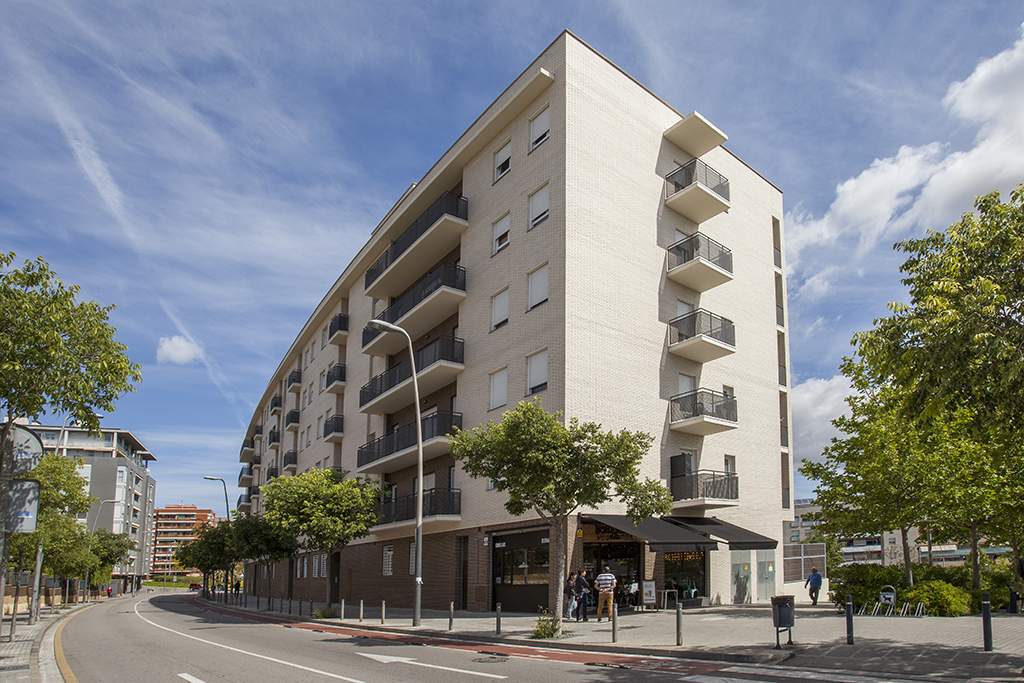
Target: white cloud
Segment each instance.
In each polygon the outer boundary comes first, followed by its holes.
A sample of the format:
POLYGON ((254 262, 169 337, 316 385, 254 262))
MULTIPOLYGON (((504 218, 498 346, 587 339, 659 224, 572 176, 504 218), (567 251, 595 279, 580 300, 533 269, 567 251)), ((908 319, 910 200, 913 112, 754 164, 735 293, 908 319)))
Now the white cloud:
POLYGON ((838 269, 834 266, 829 266, 808 278, 800 285, 796 293, 796 297, 804 302, 810 302, 822 299, 832 289, 832 278, 834 274, 838 269))
POLYGON ((848 407, 844 400, 851 390, 849 382, 844 375, 835 375, 829 379, 811 378, 793 386, 790 394, 794 434, 794 460, 799 463, 802 459, 819 460, 823 449, 837 433, 831 422, 834 418, 848 413, 848 407))
POLYGON ((163 364, 168 363, 178 365, 186 365, 203 358, 203 352, 200 346, 182 335, 174 335, 170 337, 161 337, 158 343, 156 354, 157 362, 163 364))

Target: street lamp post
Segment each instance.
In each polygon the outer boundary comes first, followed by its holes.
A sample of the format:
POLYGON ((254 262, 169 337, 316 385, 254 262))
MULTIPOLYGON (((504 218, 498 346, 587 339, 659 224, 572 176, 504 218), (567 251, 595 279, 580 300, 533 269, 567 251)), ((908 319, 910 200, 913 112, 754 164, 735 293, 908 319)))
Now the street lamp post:
MULTIPOLYGON (((230 522, 231 518, 230 513, 229 501, 226 483, 222 477, 208 476, 202 477, 206 480, 215 481, 220 481, 223 487, 225 503, 226 519, 230 522)), ((229 591, 228 589, 229 575, 228 569, 225 569, 224 582, 224 586, 225 590, 224 599, 225 604, 227 604, 229 591)))
POLYGON ((423 510, 423 443, 419 393, 416 366, 413 346, 411 336, 402 327, 377 319, 371 319, 367 326, 378 331, 399 333, 405 337, 409 352, 414 394, 415 417, 417 440, 416 514, 415 535, 415 591, 413 621, 413 626, 419 626, 421 622, 422 574, 422 555, 423 551, 422 534, 423 510))
MULTIPOLYGON (((115 499, 107 499, 100 502, 97 508, 97 512, 90 526, 90 535, 94 533, 98 522, 102 506, 109 503, 115 505, 118 501, 115 499)), ((89 602, 89 584, 91 572, 91 568, 87 569, 85 580, 86 580, 86 601, 89 602)))

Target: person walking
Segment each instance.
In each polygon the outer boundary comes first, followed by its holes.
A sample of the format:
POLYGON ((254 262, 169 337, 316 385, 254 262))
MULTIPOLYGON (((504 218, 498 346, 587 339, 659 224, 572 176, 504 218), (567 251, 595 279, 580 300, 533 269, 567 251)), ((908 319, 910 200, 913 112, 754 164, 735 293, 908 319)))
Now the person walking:
POLYGON ((818 603, 818 599, 822 583, 823 577, 818 571, 816 567, 812 567, 811 572, 808 576, 805 582, 805 588, 809 588, 809 595, 812 601, 812 605, 816 606, 818 603))
POLYGON ((575 584, 575 595, 577 603, 576 616, 576 621, 589 621, 587 610, 587 605, 590 592, 590 583, 587 577, 587 569, 580 569, 576 577, 575 584))
POLYGON ((607 614, 609 619, 611 619, 614 596, 614 592, 617 585, 617 578, 611 573, 610 569, 606 564, 602 573, 597 576, 595 580, 595 586, 598 592, 597 611, 597 620, 600 624, 603 610, 607 607, 607 614))
POLYGON ((563 588, 563 597, 564 603, 563 618, 567 620, 572 618, 575 612, 575 583, 577 572, 573 570, 568 576, 563 588))

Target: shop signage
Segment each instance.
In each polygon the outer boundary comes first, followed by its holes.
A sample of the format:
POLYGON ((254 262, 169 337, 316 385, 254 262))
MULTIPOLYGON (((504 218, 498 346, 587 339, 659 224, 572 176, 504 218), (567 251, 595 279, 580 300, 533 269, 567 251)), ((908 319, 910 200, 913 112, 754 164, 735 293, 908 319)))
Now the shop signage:
POLYGON ((642 582, 643 592, 643 601, 644 605, 656 605, 656 596, 655 581, 651 580, 645 580, 642 582))
POLYGON ((704 559, 704 555, 703 551, 684 551, 682 552, 673 552, 665 553, 664 557, 665 561, 677 562, 690 561, 701 561, 704 559))

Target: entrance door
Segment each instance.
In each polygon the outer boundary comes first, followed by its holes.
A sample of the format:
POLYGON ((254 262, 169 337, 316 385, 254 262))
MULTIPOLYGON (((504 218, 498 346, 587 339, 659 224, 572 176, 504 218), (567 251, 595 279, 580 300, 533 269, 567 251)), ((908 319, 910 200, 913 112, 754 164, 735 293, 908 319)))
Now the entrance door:
POLYGON ((333 604, 340 601, 340 578, 341 556, 340 552, 331 553, 329 575, 329 602, 333 604))
POLYGON ((706 552, 695 550, 691 551, 665 553, 664 559, 665 573, 665 588, 678 590, 679 599, 684 605, 697 606, 701 605, 701 599, 707 596, 707 567, 706 552))
POLYGON ((547 529, 538 531, 510 534, 492 537, 492 580, 494 584, 493 603, 501 603, 504 611, 534 613, 548 606, 549 547, 547 529))
POLYGON ((616 578, 615 601, 622 607, 628 606, 630 598, 629 587, 635 583, 639 587, 644 578, 643 571, 644 566, 642 560, 643 544, 636 542, 619 542, 615 543, 586 543, 583 548, 584 564, 592 581, 607 566, 616 578))

